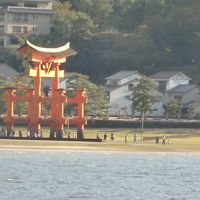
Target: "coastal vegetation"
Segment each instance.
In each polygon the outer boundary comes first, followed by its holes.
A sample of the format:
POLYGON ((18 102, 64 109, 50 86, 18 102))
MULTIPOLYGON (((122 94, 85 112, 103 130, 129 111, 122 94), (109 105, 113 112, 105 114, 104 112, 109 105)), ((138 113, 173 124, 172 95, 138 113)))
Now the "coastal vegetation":
MULTIPOLYGON (((102 83, 105 77, 120 70, 137 70, 142 73, 148 75, 161 70, 172 70, 181 71, 191 77, 195 83, 199 83, 199 65, 200 37, 200 1, 196 0, 105 0, 100 0, 96 1, 88 0, 59 0, 53 5, 56 12, 55 19, 53 23, 52 31, 50 35, 29 36, 29 40, 38 45, 47 46, 58 46, 70 41, 72 46, 78 53, 75 57, 71 58, 68 63, 64 64, 62 68, 88 75, 90 79, 95 83, 102 83)), ((25 62, 15 52, 1 48, 1 60, 9 63, 14 68, 20 72, 24 71, 27 66, 25 62)), ((21 45, 26 38, 19 37, 21 45)), ((0 2, 1 4, 10 2, 5 0, 0 2)))

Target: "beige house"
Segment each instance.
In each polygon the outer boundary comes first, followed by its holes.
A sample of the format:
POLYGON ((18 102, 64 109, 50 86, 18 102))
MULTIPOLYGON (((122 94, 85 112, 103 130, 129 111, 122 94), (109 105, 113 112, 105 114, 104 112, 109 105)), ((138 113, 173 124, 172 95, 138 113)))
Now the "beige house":
POLYGON ((15 45, 17 42, 17 38, 21 36, 26 36, 30 34, 41 35, 49 34, 51 30, 53 19, 55 12, 52 7, 53 1, 54 0, 12 0, 5 6, 0 7, 0 45, 6 47, 6 48, 10 46, 15 45))

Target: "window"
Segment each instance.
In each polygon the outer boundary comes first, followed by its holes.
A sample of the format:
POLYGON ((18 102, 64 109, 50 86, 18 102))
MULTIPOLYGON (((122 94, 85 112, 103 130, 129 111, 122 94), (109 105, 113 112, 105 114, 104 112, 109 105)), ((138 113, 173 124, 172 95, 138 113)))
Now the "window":
POLYGON ((12 28, 12 32, 15 33, 21 33, 21 26, 13 26, 12 28))
POLYGON ((4 46, 4 39, 2 38, 0 38, 0 46, 4 46))
POLYGON ((109 83, 109 85, 118 85, 118 80, 110 80, 109 83))
POLYGON ((37 27, 33 26, 32 31, 35 32, 37 31, 37 27))
POLYGON ((53 24, 54 20, 54 17, 52 16, 50 16, 50 24, 53 24))
POLYGON ((23 28, 23 33, 28 33, 28 28, 29 27, 25 26, 23 28))
POLYGON ((32 2, 34 3, 25 2, 24 5, 24 7, 32 7, 37 8, 38 7, 37 4, 37 3, 32 2))
POLYGON ((176 102, 180 104, 182 103, 182 96, 180 95, 174 95, 174 100, 178 101, 176 102))
POLYGON ((15 36, 11 36, 10 40, 10 44, 14 44, 14 45, 19 43, 18 38, 15 36))
POLYGON ((33 14, 33 20, 37 20, 37 15, 35 14, 33 14))
POLYGON ((0 33, 4 33, 4 25, 0 25, 0 33))
POLYGON ((23 21, 27 22, 28 20, 28 14, 24 14, 24 16, 23 21))
POLYGON ((131 99, 130 95, 126 95, 125 98, 125 100, 130 100, 131 99))
POLYGON ((105 97, 106 99, 110 99, 110 92, 105 92, 105 97))
POLYGON ((164 91, 166 91, 166 81, 159 81, 158 84, 158 89, 163 92, 164 91))
POLYGON ((134 86, 133 84, 129 84, 128 87, 128 91, 132 91, 134 86))
POLYGON ((0 21, 4 21, 4 15, 2 14, 0 14, 0 21))
POLYGON ((22 15, 18 13, 14 13, 16 14, 13 14, 13 21, 21 21, 22 19, 22 15))

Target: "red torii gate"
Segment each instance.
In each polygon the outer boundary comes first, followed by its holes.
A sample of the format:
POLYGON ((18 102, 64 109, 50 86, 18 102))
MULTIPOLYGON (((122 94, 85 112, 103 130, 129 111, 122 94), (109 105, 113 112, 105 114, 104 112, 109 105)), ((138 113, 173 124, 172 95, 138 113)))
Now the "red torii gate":
POLYGON ((84 107, 87 100, 86 92, 82 89, 76 90, 74 97, 66 97, 63 89, 59 89, 59 78, 64 77, 64 70, 59 69, 60 64, 66 62, 66 58, 76 54, 74 50, 70 48, 70 44, 68 42, 66 45, 56 48, 45 48, 37 46, 32 44, 28 41, 26 41, 26 44, 18 49, 21 53, 27 54, 29 58, 32 62, 35 67, 34 69, 30 69, 28 76, 35 77, 34 85, 34 89, 27 89, 27 94, 24 96, 17 96, 15 88, 8 88, 6 97, 7 107, 7 114, 4 119, 5 124, 6 123, 8 135, 12 131, 14 123, 25 121, 27 124, 30 132, 37 132, 40 128, 42 122, 41 109, 41 103, 50 103, 51 107, 50 118, 47 119, 50 127, 50 137, 53 138, 56 132, 56 137, 61 139, 63 132, 64 124, 69 123, 77 126, 77 139, 83 139, 83 132, 86 121, 84 114, 84 107), (28 102, 28 115, 24 119, 20 119, 14 115, 14 102, 28 102), (51 96, 42 96, 41 91, 41 78, 52 78, 52 83, 51 87, 52 91, 51 96), (64 103, 71 104, 77 104, 77 116, 73 118, 64 118, 64 103))

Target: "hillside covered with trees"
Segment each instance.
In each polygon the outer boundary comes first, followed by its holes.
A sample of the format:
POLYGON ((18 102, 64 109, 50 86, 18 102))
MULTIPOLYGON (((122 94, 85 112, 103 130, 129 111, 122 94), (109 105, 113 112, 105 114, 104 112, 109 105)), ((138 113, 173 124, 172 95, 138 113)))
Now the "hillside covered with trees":
POLYGON ((57 0, 54 6, 56 11, 56 14, 51 34, 46 36, 31 36, 29 39, 38 45, 51 46, 58 46, 70 41, 72 47, 79 53, 74 57, 69 59, 69 62, 62 66, 69 71, 73 71, 89 75, 90 79, 97 83, 102 83, 105 77, 120 70, 136 70, 147 75, 162 70, 171 70, 182 71, 192 78, 194 82, 200 83, 200 1, 198 0, 105 0, 57 0))

